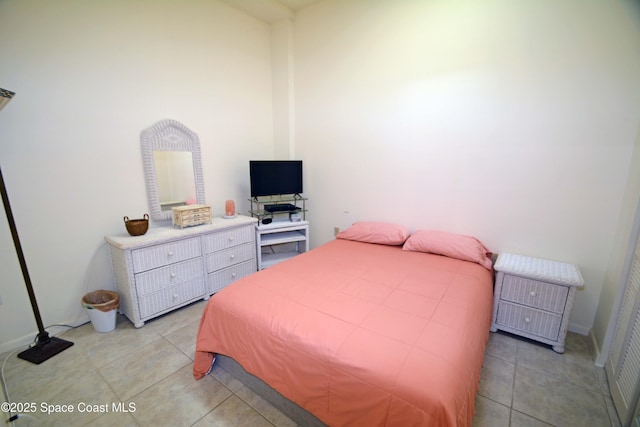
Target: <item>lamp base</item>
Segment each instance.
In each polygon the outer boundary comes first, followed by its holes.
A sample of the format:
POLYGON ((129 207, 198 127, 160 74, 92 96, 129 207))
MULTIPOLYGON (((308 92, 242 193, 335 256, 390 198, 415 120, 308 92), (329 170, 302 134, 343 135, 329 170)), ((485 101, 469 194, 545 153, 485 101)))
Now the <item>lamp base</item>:
POLYGON ((38 335, 36 344, 28 349, 18 354, 18 357, 35 364, 39 364, 58 354, 68 348, 75 344, 72 342, 55 337, 49 337, 48 332, 43 333, 38 335))

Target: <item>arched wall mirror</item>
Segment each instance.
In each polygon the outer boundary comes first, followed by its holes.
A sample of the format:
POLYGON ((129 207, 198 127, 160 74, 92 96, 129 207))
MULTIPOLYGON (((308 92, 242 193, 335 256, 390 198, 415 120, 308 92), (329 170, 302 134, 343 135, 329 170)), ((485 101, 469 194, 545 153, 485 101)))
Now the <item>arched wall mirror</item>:
POLYGON ((141 132, 141 146, 149 204, 150 216, 154 221, 171 220, 173 207, 196 203, 201 204, 205 203, 204 183, 201 160, 199 137, 184 125, 174 120, 162 120, 141 132))

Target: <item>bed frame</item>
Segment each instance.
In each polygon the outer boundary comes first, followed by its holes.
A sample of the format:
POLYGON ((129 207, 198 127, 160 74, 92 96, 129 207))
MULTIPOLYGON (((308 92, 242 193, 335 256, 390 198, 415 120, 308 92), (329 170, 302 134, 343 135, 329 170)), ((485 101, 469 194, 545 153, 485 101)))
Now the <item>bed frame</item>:
POLYGON ((328 427, 315 416, 288 399, 257 377, 247 372, 240 364, 230 357, 218 354, 215 359, 215 363, 241 382, 246 386, 301 426, 310 427, 328 427))

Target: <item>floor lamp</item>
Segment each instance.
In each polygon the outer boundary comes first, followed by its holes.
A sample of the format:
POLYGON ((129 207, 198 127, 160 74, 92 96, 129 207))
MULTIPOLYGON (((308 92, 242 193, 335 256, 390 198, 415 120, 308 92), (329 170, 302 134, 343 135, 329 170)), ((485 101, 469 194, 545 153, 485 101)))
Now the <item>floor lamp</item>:
MULTIPOLYGON (((39 310, 23 253, 5 185, 1 170, 0 171, 0 190, 5 211, 22 272, 38 328, 39 332, 36 339, 36 343, 26 350, 18 354, 19 358, 26 360, 35 364, 39 364, 63 351, 73 345, 73 342, 68 341, 55 337, 50 337, 45 330, 39 310)), ((8 103, 16 93, 0 88, 0 110, 8 103)))

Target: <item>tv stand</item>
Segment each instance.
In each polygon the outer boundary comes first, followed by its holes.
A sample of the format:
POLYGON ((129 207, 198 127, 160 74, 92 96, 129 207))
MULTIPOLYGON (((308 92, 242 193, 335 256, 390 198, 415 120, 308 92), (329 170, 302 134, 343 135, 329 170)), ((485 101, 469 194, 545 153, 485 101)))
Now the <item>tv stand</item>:
POLYGON ((306 203, 307 199, 298 194, 281 196, 268 196, 256 198, 250 198, 251 206, 250 215, 259 219, 256 227, 257 265, 258 271, 309 250, 309 223, 306 219, 306 203), (292 219, 292 214, 298 214, 298 220, 292 219), (272 221, 267 224, 263 223, 264 218, 272 221))
POLYGON ((281 220, 266 224, 259 223, 256 227, 257 263, 257 269, 261 270, 309 250, 309 225, 308 221, 296 221, 281 220))
POLYGON ((257 197, 253 197, 249 199, 251 206, 250 211, 251 217, 257 217, 260 222, 265 218, 270 218, 275 222, 280 220, 287 219, 285 215, 289 215, 293 213, 301 214, 301 220, 306 220, 306 202, 308 199, 297 194, 291 195, 280 195, 257 197))

